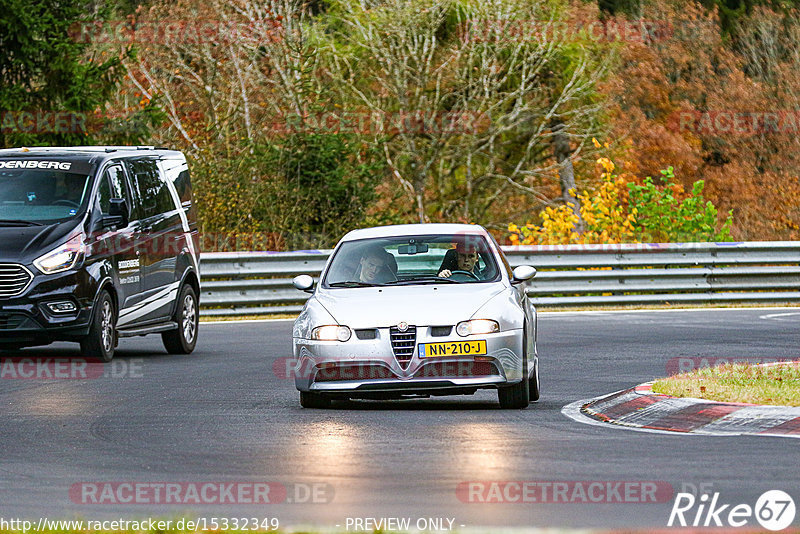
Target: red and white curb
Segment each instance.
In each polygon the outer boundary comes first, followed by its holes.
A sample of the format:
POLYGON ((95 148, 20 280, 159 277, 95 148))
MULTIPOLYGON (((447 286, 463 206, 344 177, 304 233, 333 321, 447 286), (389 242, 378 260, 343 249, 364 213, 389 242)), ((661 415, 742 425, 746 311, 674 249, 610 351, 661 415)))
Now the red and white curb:
POLYGON ((792 437, 800 438, 800 407, 774 406, 719 402, 693 398, 680 398, 654 393, 651 382, 598 398, 578 401, 562 408, 563 414, 579 422, 606 426, 610 424, 643 431, 724 436, 751 435, 792 437))

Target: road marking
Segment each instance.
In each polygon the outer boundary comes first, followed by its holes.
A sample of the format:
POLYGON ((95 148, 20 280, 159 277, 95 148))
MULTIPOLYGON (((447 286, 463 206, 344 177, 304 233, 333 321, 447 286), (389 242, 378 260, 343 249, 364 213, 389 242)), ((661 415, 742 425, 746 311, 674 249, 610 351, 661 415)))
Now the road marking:
MULTIPOLYGON (((618 314, 649 313, 691 312, 743 311, 758 311, 781 310, 797 310, 797 307, 789 307, 783 306, 781 307, 764 307, 716 308, 712 307, 706 308, 682 308, 660 309, 641 309, 619 310, 583 310, 571 311, 567 310, 561 311, 538 311, 538 315, 595 315, 618 314)), ((800 314, 800 311, 796 311, 790 314, 800 314)))
POLYGON ((800 315, 800 312, 791 312, 787 313, 783 313, 769 314, 759 316, 759 319, 769 320, 771 319, 780 321, 782 317, 795 316, 800 315))
POLYGON ((278 322, 287 321, 294 321, 294 318, 279 318, 277 319, 259 319, 237 320, 206 321, 201 321, 200 324, 204 325, 237 324, 258 323, 278 322))

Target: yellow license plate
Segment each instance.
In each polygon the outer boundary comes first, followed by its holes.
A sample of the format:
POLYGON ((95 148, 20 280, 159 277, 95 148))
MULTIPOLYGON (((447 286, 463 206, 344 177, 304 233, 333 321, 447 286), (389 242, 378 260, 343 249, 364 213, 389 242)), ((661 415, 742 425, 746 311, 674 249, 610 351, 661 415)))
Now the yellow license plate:
POLYGON ((432 357, 451 356, 480 355, 486 355, 487 351, 486 340, 474 340, 470 341, 459 341, 440 343, 419 344, 419 354, 420 358, 432 357))

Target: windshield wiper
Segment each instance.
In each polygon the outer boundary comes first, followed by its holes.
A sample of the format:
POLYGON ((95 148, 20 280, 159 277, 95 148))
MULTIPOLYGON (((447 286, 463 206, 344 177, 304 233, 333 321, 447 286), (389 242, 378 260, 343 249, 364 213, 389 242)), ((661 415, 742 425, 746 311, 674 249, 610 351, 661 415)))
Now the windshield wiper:
POLYGON ((369 283, 358 281, 342 281, 340 282, 336 282, 327 284, 331 287, 378 287, 386 284, 369 283))
POLYGON ((37 226, 43 226, 43 224, 41 223, 31 221, 19 220, 10 220, 0 219, 0 224, 14 224, 18 225, 37 226))
POLYGON ((436 276, 428 276, 424 277, 410 279, 401 279, 389 282, 384 285, 405 285, 421 283, 455 283, 457 284, 461 282, 447 278, 436 276))

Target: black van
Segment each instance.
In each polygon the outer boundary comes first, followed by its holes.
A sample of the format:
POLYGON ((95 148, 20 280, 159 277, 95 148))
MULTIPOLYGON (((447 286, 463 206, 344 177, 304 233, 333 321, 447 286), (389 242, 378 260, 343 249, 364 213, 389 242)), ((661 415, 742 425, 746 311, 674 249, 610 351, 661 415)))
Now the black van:
POLYGON ((188 166, 182 153, 147 146, 0 149, 0 351, 64 341, 80 342, 84 356, 109 361, 113 357, 118 338, 160 333, 168 353, 190 354, 197 343, 199 312, 199 241, 188 166))

